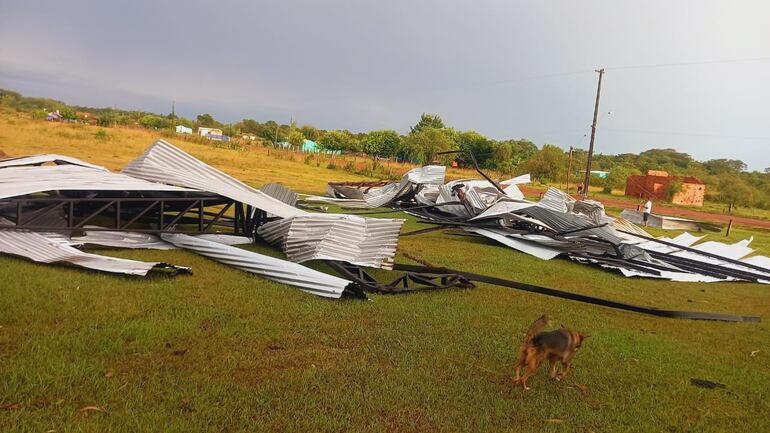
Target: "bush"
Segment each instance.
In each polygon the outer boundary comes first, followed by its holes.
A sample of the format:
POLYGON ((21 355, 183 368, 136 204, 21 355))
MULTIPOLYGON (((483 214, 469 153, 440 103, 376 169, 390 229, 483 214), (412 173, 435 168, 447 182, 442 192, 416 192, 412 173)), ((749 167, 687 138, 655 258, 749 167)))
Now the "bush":
POLYGON ((108 133, 104 130, 98 130, 94 135, 95 139, 102 141, 106 141, 110 139, 110 137, 108 133))

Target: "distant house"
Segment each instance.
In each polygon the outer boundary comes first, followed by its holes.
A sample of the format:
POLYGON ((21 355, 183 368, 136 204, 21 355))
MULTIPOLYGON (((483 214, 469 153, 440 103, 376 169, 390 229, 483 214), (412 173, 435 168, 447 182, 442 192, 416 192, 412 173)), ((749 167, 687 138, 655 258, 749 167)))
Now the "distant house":
POLYGON ((323 150, 316 142, 311 140, 305 139, 300 149, 303 152, 318 153, 322 153, 338 155, 341 154, 341 151, 337 151, 323 150))
POLYGON ((256 134, 250 133, 245 133, 241 134, 241 139, 253 141, 257 139, 257 138, 256 134))
POLYGON ((95 125, 98 123, 98 119, 91 114, 93 113, 87 112, 76 112, 76 117, 80 119, 82 119, 83 123, 89 124, 91 125, 95 125))
POLYGON ((46 120, 59 122, 63 121, 63 117, 60 113, 59 110, 57 110, 53 112, 49 112, 46 118, 46 120))
POLYGON ((689 176, 685 177, 670 176, 666 171, 649 170, 646 175, 634 175, 627 178, 625 191, 625 195, 645 199, 658 200, 666 198, 667 190, 672 182, 681 182, 681 189, 673 195, 671 203, 692 206, 703 206, 705 194, 705 184, 697 178, 689 176))
MULTIPOLYGON (((603 179, 607 178, 609 176, 609 172, 608 171, 596 170, 591 170, 590 172, 591 176, 603 179)), ((585 170, 583 170, 579 172, 580 176, 584 176, 585 172, 585 170)))
POLYGON ((226 135, 222 134, 213 134, 211 133, 205 136, 210 140, 226 142, 230 142, 230 137, 226 135))
POLYGON ((198 130, 198 134, 201 136, 206 137, 209 135, 223 135, 223 131, 219 128, 215 128, 199 127, 198 130))
POLYGON ((311 152, 316 153, 320 151, 320 150, 317 143, 311 140, 305 139, 301 147, 301 151, 306 152, 311 152))
POLYGON ((185 126, 183 125, 177 125, 175 129, 176 133, 183 134, 191 134, 193 133, 193 129, 185 126))

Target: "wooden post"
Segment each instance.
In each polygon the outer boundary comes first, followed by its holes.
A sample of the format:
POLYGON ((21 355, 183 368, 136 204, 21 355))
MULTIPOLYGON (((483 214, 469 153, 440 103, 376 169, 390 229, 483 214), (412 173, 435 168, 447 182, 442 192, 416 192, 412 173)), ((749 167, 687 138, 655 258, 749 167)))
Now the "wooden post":
POLYGON ((731 218, 728 223, 725 236, 729 236, 733 222, 733 219, 731 218))

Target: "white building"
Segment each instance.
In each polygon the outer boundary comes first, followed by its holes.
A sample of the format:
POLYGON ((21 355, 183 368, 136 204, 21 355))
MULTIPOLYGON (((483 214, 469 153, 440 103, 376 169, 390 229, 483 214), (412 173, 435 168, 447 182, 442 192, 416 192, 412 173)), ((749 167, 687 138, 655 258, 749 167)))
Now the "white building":
POLYGON ((185 126, 183 125, 177 125, 176 128, 176 133, 185 134, 191 134, 193 133, 193 129, 185 126))
POLYGON ((222 136, 223 134, 222 130, 217 128, 213 128, 199 127, 198 130, 198 134, 201 136, 206 137, 209 135, 215 135, 222 136))

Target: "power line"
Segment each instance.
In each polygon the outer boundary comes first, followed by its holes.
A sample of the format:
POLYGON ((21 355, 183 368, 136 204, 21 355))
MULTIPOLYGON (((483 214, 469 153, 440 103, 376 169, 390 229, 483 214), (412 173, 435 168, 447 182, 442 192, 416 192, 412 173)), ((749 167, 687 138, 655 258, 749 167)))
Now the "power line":
POLYGON ((750 140, 770 140, 770 136, 766 137, 760 136, 751 136, 729 135, 695 133, 684 132, 664 131, 642 130, 625 129, 605 128, 599 128, 603 131, 611 132, 632 133, 667 135, 696 136, 700 137, 713 138, 747 139, 750 140))
POLYGON ((697 61, 685 62, 670 63, 652 64, 636 65, 618 66, 606 67, 606 69, 611 70, 638 69, 660 68, 667 67, 674 67, 687 66, 702 65, 719 64, 738 63, 751 62, 766 61, 770 60, 770 57, 756 57, 752 58, 730 59, 697 61))

